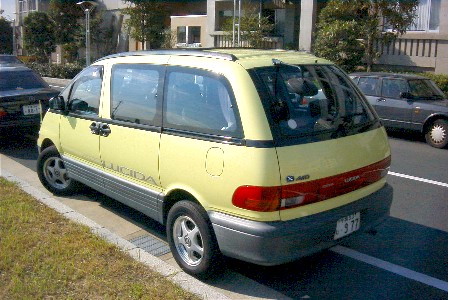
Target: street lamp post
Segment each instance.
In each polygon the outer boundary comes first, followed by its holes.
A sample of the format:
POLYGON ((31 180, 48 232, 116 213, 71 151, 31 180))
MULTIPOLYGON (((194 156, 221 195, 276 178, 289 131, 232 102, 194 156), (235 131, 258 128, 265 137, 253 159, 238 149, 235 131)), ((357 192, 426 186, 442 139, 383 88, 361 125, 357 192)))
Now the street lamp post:
POLYGON ((238 0, 238 20, 237 24, 235 21, 236 17, 237 4, 237 0, 234 0, 233 3, 233 9, 232 28, 232 47, 236 46, 235 45, 235 29, 237 26, 237 44, 236 42, 237 47, 240 47, 240 41, 241 33, 240 34, 241 27, 240 29, 241 23, 241 0, 238 0))
POLYGON ((11 46, 13 47, 12 50, 12 54, 16 56, 17 54, 16 37, 16 32, 15 19, 12 19, 12 29, 13 33, 12 40, 13 45, 11 46))
POLYGON ((82 1, 77 3, 82 9, 85 13, 86 33, 86 66, 88 66, 91 64, 90 57, 90 15, 94 8, 98 5, 96 2, 92 1, 82 1))

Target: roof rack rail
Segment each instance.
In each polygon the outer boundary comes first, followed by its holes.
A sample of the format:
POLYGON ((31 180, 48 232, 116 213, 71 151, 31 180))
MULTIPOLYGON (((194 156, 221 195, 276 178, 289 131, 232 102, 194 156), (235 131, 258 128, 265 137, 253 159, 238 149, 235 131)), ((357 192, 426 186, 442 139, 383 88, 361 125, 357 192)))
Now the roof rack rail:
POLYGON ((212 50, 216 48, 199 48, 195 49, 187 48, 182 49, 155 50, 145 50, 129 52, 125 52, 109 55, 105 57, 99 59, 94 62, 98 62, 105 59, 117 57, 135 56, 152 55, 165 55, 186 56, 209 57, 227 60, 232 61, 236 61, 237 59, 236 55, 231 54, 207 51, 205 50, 212 50))

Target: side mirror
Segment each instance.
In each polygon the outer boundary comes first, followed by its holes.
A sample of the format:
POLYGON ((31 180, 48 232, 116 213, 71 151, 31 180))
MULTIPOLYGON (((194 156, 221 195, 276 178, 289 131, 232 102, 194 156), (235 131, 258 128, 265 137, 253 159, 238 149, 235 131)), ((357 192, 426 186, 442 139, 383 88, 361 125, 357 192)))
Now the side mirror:
POLYGON ((286 84, 289 91, 303 96, 314 96, 318 94, 318 89, 314 83, 310 79, 306 78, 302 78, 296 77, 297 78, 292 78, 288 80, 287 80, 286 84))
POLYGON ((63 97, 61 96, 57 96, 52 98, 49 100, 49 108, 53 110, 64 111, 65 111, 66 106, 65 105, 65 101, 63 97))
POLYGON ((409 99, 413 99, 413 97, 411 93, 407 92, 401 92, 400 94, 400 98, 409 99))
POLYGON ((81 111, 83 112, 88 111, 89 106, 88 103, 82 100, 75 99, 70 102, 70 111, 81 111))

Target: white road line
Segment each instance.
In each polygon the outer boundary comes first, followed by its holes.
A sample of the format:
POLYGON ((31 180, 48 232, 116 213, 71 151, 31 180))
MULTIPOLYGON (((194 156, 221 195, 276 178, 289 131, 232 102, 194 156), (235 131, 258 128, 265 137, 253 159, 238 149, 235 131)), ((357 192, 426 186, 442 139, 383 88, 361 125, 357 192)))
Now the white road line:
POLYGON ((441 186, 448 187, 448 185, 449 184, 436 181, 426 179, 418 177, 408 175, 392 172, 388 172, 389 175, 400 177, 404 178, 418 181, 432 184, 441 186))
POLYGON ((357 260, 374 266, 388 271, 393 273, 422 283, 439 289, 448 292, 448 283, 446 282, 421 273, 416 272, 406 268, 396 265, 374 257, 361 253, 352 249, 337 245, 329 249, 337 253, 357 260))
POLYGON ((63 89, 65 87, 61 86, 49 85, 51 87, 55 88, 59 88, 63 89))

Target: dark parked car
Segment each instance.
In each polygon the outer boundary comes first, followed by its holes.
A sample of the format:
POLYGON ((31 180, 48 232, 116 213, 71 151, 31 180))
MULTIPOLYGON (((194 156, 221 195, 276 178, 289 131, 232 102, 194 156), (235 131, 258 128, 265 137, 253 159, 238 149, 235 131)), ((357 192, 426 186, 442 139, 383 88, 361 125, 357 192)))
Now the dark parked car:
POLYGON ((0 67, 22 65, 24 65, 16 56, 12 55, 4 54, 0 54, 0 67))
POLYGON ((40 123, 41 106, 44 110, 46 106, 39 103, 47 104, 49 99, 60 93, 48 87, 50 86, 37 74, 32 70, 24 66, 10 66, 8 67, 0 66, 0 129, 11 128, 39 127, 40 123))
POLYGON ((425 137, 427 143, 436 148, 443 148, 447 146, 448 142, 448 99, 433 81, 427 78, 415 75, 367 72, 369 73, 354 73, 349 75, 366 96, 371 105, 373 106, 386 127, 414 130, 420 131, 425 137))

